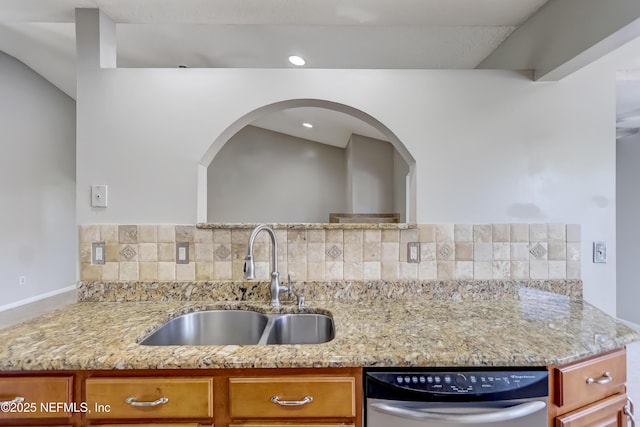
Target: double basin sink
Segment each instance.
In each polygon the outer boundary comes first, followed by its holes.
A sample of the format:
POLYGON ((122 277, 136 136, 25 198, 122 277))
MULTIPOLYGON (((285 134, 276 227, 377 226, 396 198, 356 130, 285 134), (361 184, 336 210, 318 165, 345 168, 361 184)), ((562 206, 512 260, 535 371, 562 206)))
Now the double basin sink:
POLYGON ((239 310, 209 310, 190 313, 172 319, 141 341, 139 344, 150 346, 179 345, 270 345, 293 344, 318 344, 330 341, 335 337, 333 318, 320 314, 264 314, 253 311, 239 310))

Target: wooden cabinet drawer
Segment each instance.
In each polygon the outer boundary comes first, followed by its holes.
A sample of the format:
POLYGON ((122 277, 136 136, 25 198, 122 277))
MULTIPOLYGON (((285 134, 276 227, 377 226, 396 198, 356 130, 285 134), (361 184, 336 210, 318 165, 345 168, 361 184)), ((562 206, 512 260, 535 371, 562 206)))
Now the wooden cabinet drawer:
POLYGON ((110 419, 119 418, 208 418, 213 416, 213 379, 209 377, 186 378, 182 377, 169 377, 165 378, 90 378, 86 380, 86 401, 89 409, 88 418, 110 419))
POLYGON ((355 427, 354 424, 334 423, 312 424, 306 423, 302 424, 280 423, 258 423, 249 422, 245 423, 235 424, 230 424, 229 427, 355 427))
POLYGON ((321 417, 330 418, 355 417, 355 378, 351 377, 266 377, 264 378, 229 378, 230 417, 235 419, 250 418, 314 418, 321 417), (285 405, 274 402, 275 398, 282 403, 301 402, 297 405, 285 405), (313 401, 302 404, 306 397, 313 401))
POLYGON ((70 417, 72 412, 81 410, 80 406, 74 407, 72 403, 73 377, 68 375, 63 377, 0 377, 0 400, 3 404, 3 409, 0 413, 0 419, 53 418, 70 417))
POLYGON ((555 427, 617 427, 621 425, 626 425, 623 409, 627 401, 627 396, 623 394, 617 394, 577 410, 561 416, 556 419, 555 427))
POLYGON ((555 368, 554 376, 555 380, 555 395, 554 402, 558 407, 576 405, 580 406, 614 394, 626 381, 626 352, 623 348, 597 357, 555 368))

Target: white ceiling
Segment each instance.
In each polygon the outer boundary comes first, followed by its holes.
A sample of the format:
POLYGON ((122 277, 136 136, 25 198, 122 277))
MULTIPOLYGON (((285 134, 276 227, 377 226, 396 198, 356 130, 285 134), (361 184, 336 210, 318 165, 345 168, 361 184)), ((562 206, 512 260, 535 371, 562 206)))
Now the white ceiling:
MULTIPOLYGON (((515 29, 533 15, 548 0, 0 0, 0 49, 22 61, 69 95, 75 98, 75 43, 74 8, 99 8, 117 23, 118 67, 176 67, 181 64, 191 67, 289 68, 287 57, 292 54, 302 55, 307 61, 306 68, 347 68, 472 69, 499 46, 515 29)), ((342 147, 352 132, 376 138, 383 138, 375 129, 345 114, 319 109, 294 109, 259 119, 254 125, 342 147), (301 128, 302 119, 314 122, 314 129, 301 128)))

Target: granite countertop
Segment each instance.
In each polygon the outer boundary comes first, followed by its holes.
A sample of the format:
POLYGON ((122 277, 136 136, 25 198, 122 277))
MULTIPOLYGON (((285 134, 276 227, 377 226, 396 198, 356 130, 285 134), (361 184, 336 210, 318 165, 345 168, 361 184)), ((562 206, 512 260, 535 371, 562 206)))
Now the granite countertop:
MULTIPOLYGON (((561 364, 623 346, 640 338, 636 332, 581 299, 533 289, 521 289, 515 297, 481 300, 460 300, 423 297, 388 300, 358 301, 308 301, 306 312, 330 313, 336 324, 336 336, 331 342, 317 345, 227 346, 143 346, 136 343, 171 318, 183 313, 205 309, 238 308, 269 312, 273 310, 267 304, 251 302, 200 302, 178 301, 156 302, 79 302, 31 320, 0 331, 0 370, 150 369, 197 368, 349 367, 372 366, 540 366, 561 364)), ((285 305, 279 312, 298 312, 297 306, 285 305)))

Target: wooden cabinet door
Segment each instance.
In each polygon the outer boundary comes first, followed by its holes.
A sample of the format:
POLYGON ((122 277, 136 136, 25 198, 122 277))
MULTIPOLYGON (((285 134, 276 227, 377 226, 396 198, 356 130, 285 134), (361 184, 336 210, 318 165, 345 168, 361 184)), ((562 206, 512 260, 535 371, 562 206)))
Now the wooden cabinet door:
POLYGON ((555 427, 627 427, 627 417, 624 413, 623 410, 627 402, 627 396, 624 394, 618 394, 602 400, 585 407, 556 418, 555 427))

